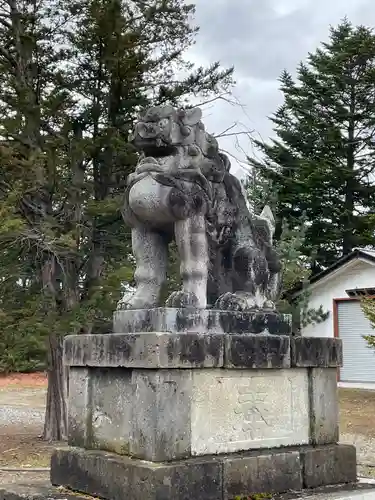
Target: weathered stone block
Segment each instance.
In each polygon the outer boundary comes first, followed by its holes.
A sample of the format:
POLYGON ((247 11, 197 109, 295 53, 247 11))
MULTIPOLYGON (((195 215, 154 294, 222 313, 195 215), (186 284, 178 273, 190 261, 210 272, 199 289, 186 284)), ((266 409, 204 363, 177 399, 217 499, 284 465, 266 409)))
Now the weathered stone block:
POLYGON ((100 452, 66 448, 56 450, 52 456, 51 465, 51 482, 55 485, 62 485, 66 487, 108 500, 122 500, 126 499, 137 500, 187 500, 194 499, 217 500, 222 498, 222 463, 211 459, 200 459, 169 463, 153 463, 100 452))
POLYGON ((84 374, 83 384, 88 395, 83 398, 81 393, 71 390, 69 402, 69 444, 82 446, 88 449, 101 449, 134 456, 141 459, 159 461, 181 459, 200 455, 233 452, 266 447, 307 444, 309 440, 308 378, 306 369, 284 370, 207 369, 189 370, 170 369, 166 370, 74 368, 71 372, 84 374))
POLYGON ((191 409, 191 454, 198 455, 225 453, 251 449, 304 444, 309 442, 309 415, 307 370, 299 369, 287 370, 258 370, 253 372, 248 370, 194 370, 191 409))
POLYGON ((309 370, 309 385, 310 407, 311 439, 312 444, 324 444, 337 443, 339 439, 339 412, 337 382, 337 370, 334 368, 313 368, 309 370))
POLYGON ((302 489, 302 479, 301 472, 300 455, 298 451, 279 451, 271 450, 249 456, 239 457, 228 457, 223 459, 223 496, 224 500, 231 500, 237 496, 243 496, 247 498, 256 493, 265 493, 282 492, 290 490, 298 490, 302 489))
POLYGON ((68 416, 68 443, 73 446, 85 447, 87 443, 88 423, 91 419, 91 411, 90 407, 91 403, 91 382, 88 368, 71 368, 69 372, 69 393, 68 416))
POLYGON ((134 417, 132 411, 133 398, 132 377, 132 371, 124 369, 119 368, 115 369, 96 369, 90 370, 92 391, 92 398, 90 412, 91 421, 88 424, 88 436, 86 447, 93 449, 98 449, 110 451, 120 454, 129 454, 129 449, 131 440, 132 420, 134 417))
POLYGON ((72 368, 70 372, 68 410, 68 443, 73 446, 82 446, 87 448, 107 450, 122 454, 128 454, 131 428, 132 410, 132 393, 131 378, 132 374, 130 370, 116 369, 107 370, 79 368, 72 368))
POLYGON ((181 309, 175 308, 156 308, 154 309, 126 310, 119 310, 114 313, 113 320, 113 327, 114 333, 164 332, 177 333, 181 332, 206 333, 267 333, 279 335, 289 335, 291 331, 291 322, 290 315, 282 315, 277 313, 260 311, 252 312, 223 311, 212 309, 205 310, 190 308, 181 309))
POLYGON ((134 396, 131 404, 133 413, 132 424, 132 437, 130 447, 130 454, 136 457, 154 461, 170 460, 189 457, 191 449, 191 410, 192 388, 192 372, 188 370, 133 370, 132 384, 134 389, 134 396))
POLYGON ((330 445, 312 448, 301 449, 301 455, 304 487, 309 488, 314 488, 331 484, 350 483, 356 481, 356 450, 353 445, 330 445))
POLYGON ((113 367, 142 368, 162 368, 219 367, 223 366, 224 348, 224 336, 217 334, 179 333, 167 333, 149 332, 151 333, 91 335, 75 335, 66 337, 64 350, 65 358, 65 363, 70 366, 113 367))
POLYGON ((335 443, 338 439, 338 413, 335 368, 288 368, 290 338, 286 336, 267 335, 191 334, 150 333, 140 334, 117 334, 90 338, 68 337, 65 356, 72 365, 69 404, 69 443, 91 449, 103 449, 147 460, 166 461, 210 454, 225 453, 293 445, 335 443), (217 363, 227 367, 218 368, 217 363), (175 367, 165 368, 170 363, 175 367))
POLYGON ((227 368, 250 368, 254 369, 275 368, 290 368, 290 336, 264 335, 225 335, 225 353, 224 366, 227 368))
POLYGON ((320 338, 316 337, 293 337, 291 340, 291 363, 292 367, 310 367, 333 368, 342 366, 343 362, 342 340, 337 338, 328 338, 324 337, 320 338))
POLYGON ((261 450, 229 455, 210 455, 165 463, 156 463, 117 455, 100 451, 90 451, 77 448, 60 448, 54 452, 51 462, 51 481, 53 485, 65 487, 108 500, 165 500, 169 499, 178 500, 232 500, 238 496, 247 496, 258 493, 278 493, 290 490, 299 490, 303 487, 314 488, 329 484, 352 483, 356 480, 355 448, 351 446, 329 445, 314 448, 308 445, 296 448, 284 448, 261 450))

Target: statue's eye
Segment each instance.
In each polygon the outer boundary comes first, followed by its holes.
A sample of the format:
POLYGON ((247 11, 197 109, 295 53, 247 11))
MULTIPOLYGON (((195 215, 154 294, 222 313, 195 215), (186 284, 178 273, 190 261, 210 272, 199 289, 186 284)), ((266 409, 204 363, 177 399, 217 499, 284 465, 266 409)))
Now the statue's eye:
POLYGON ((161 119, 159 122, 159 126, 162 127, 166 127, 168 125, 169 121, 168 119, 164 118, 165 119, 161 119))

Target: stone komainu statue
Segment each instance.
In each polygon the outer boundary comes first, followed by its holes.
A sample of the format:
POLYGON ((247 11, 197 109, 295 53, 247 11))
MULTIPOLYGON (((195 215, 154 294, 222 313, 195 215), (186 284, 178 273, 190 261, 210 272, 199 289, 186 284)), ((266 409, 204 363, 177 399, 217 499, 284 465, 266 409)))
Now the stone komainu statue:
POLYGON ((151 308, 159 306, 161 288, 166 279, 169 242, 175 238, 180 260, 181 290, 172 293, 165 304, 170 307, 185 307, 206 308, 208 303, 216 308, 226 310, 274 309, 274 302, 279 292, 281 265, 272 243, 274 220, 270 210, 267 206, 259 217, 249 212, 241 184, 237 178, 230 173, 230 163, 227 157, 220 153, 216 139, 207 133, 201 120, 201 109, 177 110, 168 105, 148 109, 137 121, 131 140, 142 154, 134 173, 129 176, 123 211, 124 220, 132 227, 132 245, 136 263, 135 279, 136 291, 126 293, 118 305, 118 309, 134 309, 151 308))

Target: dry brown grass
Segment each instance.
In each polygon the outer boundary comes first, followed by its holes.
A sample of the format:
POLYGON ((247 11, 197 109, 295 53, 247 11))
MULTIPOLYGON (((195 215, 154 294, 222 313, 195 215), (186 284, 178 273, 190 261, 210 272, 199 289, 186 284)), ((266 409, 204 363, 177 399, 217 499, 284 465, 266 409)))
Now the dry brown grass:
POLYGON ((341 433, 354 434, 362 435, 368 438, 375 438, 375 391, 350 389, 339 389, 340 411, 340 429, 341 433))
POLYGON ((21 429, 19 426, 9 426, 0 430, 0 468, 14 467, 27 468, 38 468, 49 467, 51 454, 55 445, 43 441, 38 437, 40 429, 35 427, 21 429))

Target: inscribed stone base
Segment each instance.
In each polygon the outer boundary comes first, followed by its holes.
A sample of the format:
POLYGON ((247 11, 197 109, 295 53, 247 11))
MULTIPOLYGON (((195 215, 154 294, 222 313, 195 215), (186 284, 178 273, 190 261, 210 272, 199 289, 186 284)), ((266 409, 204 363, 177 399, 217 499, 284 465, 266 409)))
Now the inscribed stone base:
MULTIPOLYGON (((294 347, 295 356, 310 367, 290 367, 290 336, 180 333, 149 333, 134 334, 80 335, 67 337, 65 341, 65 361, 69 368, 69 414, 68 445, 106 451, 158 462, 211 454, 228 453, 280 446, 331 444, 338 442, 338 414, 337 371, 335 367, 320 367, 323 359, 315 354, 326 350, 324 339, 315 342, 312 351, 303 346, 303 356, 299 351, 299 344, 294 347)), ((331 355, 329 365, 340 363, 341 358, 331 355)))
POLYGON ((113 333, 165 332, 177 333, 181 332, 208 333, 234 333, 239 334, 250 333, 255 334, 264 333, 280 335, 289 335, 291 331, 291 316, 270 311, 251 311, 247 312, 225 311, 210 309, 203 310, 191 308, 180 309, 176 308, 154 308, 156 309, 120 310, 115 312, 113 318, 113 333))
MULTIPOLYGON (((309 444, 311 427, 309 399, 309 374, 307 369, 285 369, 245 370, 223 369, 173 369, 155 370, 135 369, 131 370, 111 368, 107 370, 79 368, 70 368, 68 441, 71 446, 105 450, 146 460, 161 461, 181 459, 210 454, 228 453, 253 449, 309 444)), ((338 424, 333 421, 333 429, 338 424)), ((320 426, 322 419, 317 419, 320 426)))
POLYGON ((77 448, 63 448, 55 450, 51 462, 51 483, 108 500, 123 500, 127 498, 134 500, 194 500, 198 499, 211 500, 231 500, 240 495, 250 496, 256 493, 279 493, 292 490, 297 491, 312 483, 322 485, 356 482, 356 455, 354 447, 345 445, 328 445, 317 448, 309 447, 281 448, 270 450, 255 451, 239 454, 200 457, 187 460, 164 463, 148 462, 99 451, 90 451, 77 448))

